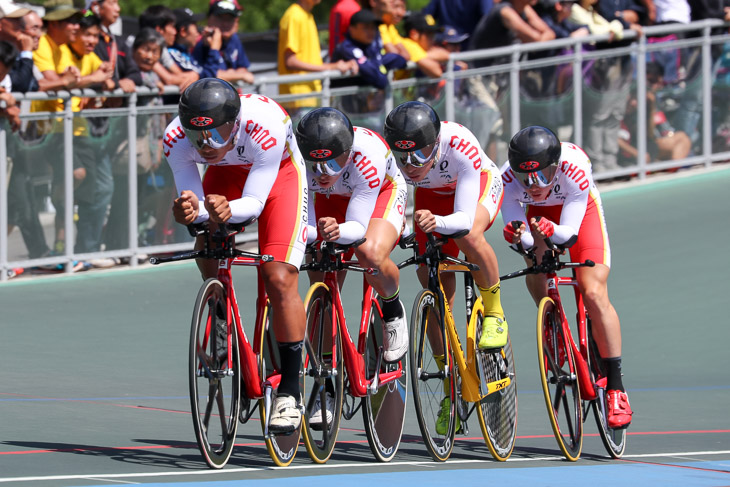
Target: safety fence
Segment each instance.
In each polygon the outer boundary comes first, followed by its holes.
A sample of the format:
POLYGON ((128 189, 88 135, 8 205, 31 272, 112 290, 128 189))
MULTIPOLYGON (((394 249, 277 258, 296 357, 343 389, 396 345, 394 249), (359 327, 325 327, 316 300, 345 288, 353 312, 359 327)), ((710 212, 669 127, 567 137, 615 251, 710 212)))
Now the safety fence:
MULTIPOLYGON (((619 178, 645 178, 649 173, 730 160, 730 37, 722 20, 707 20, 690 24, 648 27, 640 37, 629 31, 621 42, 608 42, 608 36, 592 36, 452 54, 441 78, 413 77, 413 70, 396 73, 386 90, 344 85, 348 78, 335 71, 302 75, 260 75, 254 85, 240 85, 241 93, 259 93, 272 97, 288 110, 295 122, 314 106, 335 106, 349 115, 354 124, 380 131, 387 113, 401 102, 417 99, 430 103, 444 120, 459 122, 471 129, 499 165, 506 160, 506 141, 524 125, 539 124, 553 128, 561 138, 582 146, 591 157, 596 181, 619 178), (322 91, 303 95, 277 95, 280 84, 313 81, 322 80, 322 91), (459 69, 460 61, 469 62, 469 69, 459 69)), ((185 228, 174 222, 170 208, 177 189, 164 156, 164 128, 176 114, 177 87, 166 87, 162 94, 142 87, 135 93, 73 90, 69 92, 13 94, 24 107, 48 100, 63 100, 64 110, 57 112, 23 110, 21 131, 12 133, 4 121, 0 126, 0 228, 19 227, 11 239, 5 230, 0 232, 0 280, 6 280, 9 270, 20 267, 71 272, 92 261, 116 259, 135 266, 148 255, 189 249, 192 241, 185 228), (70 101, 75 97, 83 98, 85 107, 97 105, 102 98, 123 98, 124 106, 117 108, 85 108, 74 113, 70 101)), ((256 240, 255 227, 240 237, 244 240, 256 240)))

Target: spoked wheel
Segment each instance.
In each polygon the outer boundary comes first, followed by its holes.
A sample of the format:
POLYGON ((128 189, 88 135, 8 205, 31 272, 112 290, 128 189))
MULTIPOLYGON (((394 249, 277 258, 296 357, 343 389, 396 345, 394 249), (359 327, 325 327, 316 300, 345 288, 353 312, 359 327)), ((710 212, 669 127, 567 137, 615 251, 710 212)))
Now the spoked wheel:
POLYGON ((302 390, 305 395, 304 432, 304 440, 308 452, 314 463, 324 463, 329 459, 334 449, 341 419, 344 383, 344 363, 340 354, 341 348, 340 330, 336 325, 330 291, 324 283, 316 283, 310 289, 305 300, 307 323, 304 354, 304 374, 302 380, 302 390))
MULTIPOLYGON (((228 368, 226 340, 216 327, 217 315, 225 313, 226 305, 225 291, 220 281, 211 278, 205 281, 197 295, 192 321, 189 348, 189 387, 193 424, 198 446, 207 464, 212 468, 218 469, 224 467, 230 457, 235 442, 240 404, 240 376, 239 353, 236 337, 236 327, 232 326, 231 349, 232 353, 231 368, 228 368)), ((225 323, 225 318, 217 320, 225 323)))
POLYGON ((454 443, 456 411, 454 397, 454 367, 451 347, 444 329, 443 317, 440 315, 435 295, 427 289, 422 289, 417 296, 412 311, 410 329, 409 362, 413 397, 419 425, 426 448, 435 461, 446 461, 453 450, 454 443))
POLYGON ((569 341, 569 337, 564 334, 559 315, 554 300, 545 296, 540 303, 538 314, 537 335, 538 357, 542 386, 552 428, 561 450, 568 460, 575 461, 580 457, 583 437, 583 415, 575 361, 569 341))
MULTIPOLYGON (((271 307, 269 303, 265 309, 264 326, 262 327, 261 352, 259 356, 259 371, 262 377, 268 378, 273 375, 280 373, 281 365, 278 346, 271 321, 271 307)), ((294 460, 298 446, 302 426, 289 435, 270 435, 265 441, 269 455, 277 466, 287 466, 294 460)), ((261 420, 261 426, 263 431, 267 420, 266 416, 265 399, 260 399, 259 404, 259 412, 261 420)))
MULTIPOLYGON (((407 353, 398 364, 387 364, 381 360, 379 371, 381 379, 386 373, 402 371, 399 378, 385 384, 381 384, 375 393, 370 392, 362 399, 363 405, 362 409, 365 428, 370 447, 375 457, 380 461, 386 462, 391 460, 397 452, 400 442, 405 419, 407 388, 406 370, 407 362, 407 353)), ((367 379, 372 381, 376 371, 378 353, 383 344, 383 326, 382 317, 378 308, 375 303, 371 301, 370 322, 366 339, 366 347, 364 361, 366 368, 367 379)))
MULTIPOLYGON (((620 458, 624 453, 626 446, 626 428, 614 429, 608 427, 608 416, 607 391, 605 385, 597 387, 597 398, 592 403, 595 418, 602 441, 608 453, 614 458, 620 458)), ((606 377, 606 372, 602 362, 596 345, 593 339, 590 319, 588 319, 588 332, 590 348, 589 359, 589 365, 594 381, 602 377, 606 377)))
MULTIPOLYGON (((481 401, 478 407, 479 413, 478 417, 483 436, 492 456, 499 461, 505 461, 510 457, 515 444, 517 417, 517 394, 515 365, 510 338, 502 350, 495 352, 481 350, 476 346, 475 354, 478 378, 484 378, 486 383, 509 379, 510 384, 489 395, 481 401)), ((477 320, 475 324, 475 344, 479 343, 482 331, 483 310, 481 308, 481 301, 478 301, 473 318, 477 320)), ((482 385, 480 380, 480 393, 486 395, 487 391, 481 390, 482 385)))

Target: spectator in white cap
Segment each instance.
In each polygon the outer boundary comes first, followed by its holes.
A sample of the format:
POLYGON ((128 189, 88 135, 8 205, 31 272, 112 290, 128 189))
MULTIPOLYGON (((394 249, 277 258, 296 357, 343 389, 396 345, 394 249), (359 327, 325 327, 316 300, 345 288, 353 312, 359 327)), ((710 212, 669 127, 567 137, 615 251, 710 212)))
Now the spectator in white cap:
POLYGON ((21 7, 7 0, 0 0, 0 40, 4 40, 15 46, 18 51, 18 56, 13 64, 9 74, 13 91, 24 92, 38 90, 38 84, 33 74, 33 50, 37 48, 41 33, 40 29, 33 36, 25 31, 26 26, 25 17, 35 16, 31 21, 42 28, 42 22, 37 14, 28 8, 21 7))

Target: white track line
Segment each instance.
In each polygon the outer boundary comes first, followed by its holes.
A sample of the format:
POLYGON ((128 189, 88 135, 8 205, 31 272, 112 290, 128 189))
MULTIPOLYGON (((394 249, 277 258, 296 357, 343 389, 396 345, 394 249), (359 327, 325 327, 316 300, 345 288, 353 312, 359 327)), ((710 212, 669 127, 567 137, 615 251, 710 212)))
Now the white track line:
MULTIPOLYGON (((297 470, 355 468, 373 468, 380 469, 390 466, 435 466, 433 461, 414 461, 412 462, 368 463, 357 463, 291 466, 283 468, 279 467, 260 467, 226 468, 220 470, 178 471, 139 473, 113 474, 68 475, 0 478, 0 483, 11 482, 33 482, 57 480, 72 480, 76 479, 93 480, 131 478, 142 478, 201 475, 217 475, 272 470, 284 470, 288 471, 297 470)), ((692 456, 723 455, 730 454, 730 449, 720 451, 702 451, 626 455, 622 458, 638 458, 692 456)), ((507 463, 543 461, 557 461, 564 462, 563 457, 555 455, 547 457, 511 458, 507 463)), ((482 463, 486 460, 462 460, 454 459, 447 462, 449 464, 463 464, 482 463)))

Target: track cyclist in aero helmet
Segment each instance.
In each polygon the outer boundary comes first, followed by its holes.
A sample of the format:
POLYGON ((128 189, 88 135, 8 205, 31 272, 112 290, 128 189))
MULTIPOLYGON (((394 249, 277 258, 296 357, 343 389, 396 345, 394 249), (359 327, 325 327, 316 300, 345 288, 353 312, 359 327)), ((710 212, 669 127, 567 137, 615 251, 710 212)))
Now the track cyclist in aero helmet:
MULTIPOLYGON (((502 200, 502 183, 498 168, 486 155, 476 137, 465 127, 457 123, 440 121, 433 108, 422 102, 412 101, 399 105, 386 116, 384 135, 408 183, 415 186, 414 220, 419 248, 425 249, 426 233, 453 234, 463 230, 470 230, 466 236, 451 241, 442 248, 447 255, 457 256, 461 249, 469 261, 478 265, 480 270, 471 272, 483 298, 485 316, 479 347, 486 349, 499 349, 507 343, 508 329, 501 303, 499 273, 497 258, 492 248, 484 238, 484 233, 492 224, 500 208, 502 200)), ((446 390, 437 430, 447 427, 450 407, 450 393, 446 390)), ((455 275, 446 273, 442 278, 450 305, 454 307, 455 275)), ((417 269, 419 279, 423 286, 427 286, 426 268, 417 269)))
POLYGON ((345 114, 333 108, 317 108, 303 117, 296 128, 296 138, 306 163, 309 188, 314 195, 310 201, 309 220, 311 241, 318 237, 328 242, 351 243, 365 237, 366 241, 355 248, 354 252, 362 266, 376 268, 378 273, 364 275, 381 298, 385 332, 383 360, 390 363, 398 362, 407 351, 408 334, 405 310, 399 298, 399 270, 389 256, 405 225, 405 211, 407 196, 407 185, 387 145, 380 135, 366 128, 353 126, 345 114))
MULTIPOLYGON (((509 143, 508 160, 502 168, 505 193, 502 209, 505 239, 511 244, 521 243, 526 249, 538 245, 537 255, 542 256, 545 250, 544 237, 550 237, 554 243, 569 246, 571 260, 581 262, 590 259, 596 263, 595 267, 582 267, 575 269, 577 281, 593 325, 594 336, 602 359, 607 366, 607 395, 609 408, 608 421, 610 428, 625 428, 631 423, 632 411, 621 379, 621 334, 619 318, 608 297, 607 284, 611 260, 610 247, 600 195, 593 181, 590 160, 583 150, 575 144, 563 142, 549 129, 541 126, 529 126, 516 133, 509 143), (517 230, 512 222, 520 223, 517 230), (541 237, 535 240, 533 233, 541 237)), ((548 293, 544 274, 527 275, 526 284, 536 304, 548 293)))
MULTIPOLYGON (((239 95, 234 87, 227 82, 216 78, 204 78, 190 85, 182 94, 179 104, 179 116, 168 125, 162 140, 165 155, 172 170, 179 195, 173 202, 173 214, 178 223, 187 225, 208 220, 214 224, 223 222, 240 223, 253 217, 258 219, 260 253, 273 255, 273 261, 262 263, 259 269, 273 309, 273 327, 279 347, 282 376, 270 419, 270 432, 275 433, 292 433, 301 423, 299 376, 305 327, 304 305, 298 292, 298 276, 306 245, 306 226, 308 205, 304 164, 294 139, 290 116, 275 101, 260 95, 239 95), (202 164, 205 170, 202 180, 197 165, 202 164)), ((217 261, 201 259, 198 263, 203 279, 217 276, 217 261)), ((202 248, 204 241, 199 237, 195 248, 202 248)))

